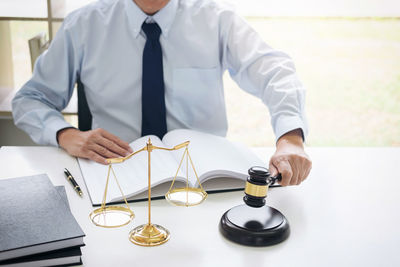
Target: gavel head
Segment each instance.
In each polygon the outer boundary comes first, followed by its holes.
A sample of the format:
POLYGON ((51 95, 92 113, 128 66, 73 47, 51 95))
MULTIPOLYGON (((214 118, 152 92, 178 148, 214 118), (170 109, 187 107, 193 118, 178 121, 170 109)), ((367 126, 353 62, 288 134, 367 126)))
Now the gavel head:
POLYGON ((253 207, 261 207, 265 205, 265 198, 266 198, 269 185, 273 184, 277 178, 273 177, 270 177, 270 174, 267 168, 256 166, 248 170, 249 177, 247 179, 245 189, 245 195, 243 199, 246 205, 253 207))

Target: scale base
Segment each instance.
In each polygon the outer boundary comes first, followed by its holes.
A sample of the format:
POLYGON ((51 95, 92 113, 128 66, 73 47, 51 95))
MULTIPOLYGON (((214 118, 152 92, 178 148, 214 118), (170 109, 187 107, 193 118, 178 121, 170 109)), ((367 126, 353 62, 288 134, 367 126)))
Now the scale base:
POLYGON ((249 246, 267 246, 279 243, 287 239, 290 233, 289 225, 284 215, 277 210, 268 206, 264 206, 259 208, 255 208, 245 205, 239 205, 225 212, 220 221, 219 229, 223 236, 236 243, 249 246))
POLYGON ((170 237, 170 235, 169 231, 165 228, 159 225, 155 224, 145 224, 137 227, 132 230, 129 234, 129 240, 133 243, 137 245, 144 246, 157 246, 162 244, 168 241, 170 237))

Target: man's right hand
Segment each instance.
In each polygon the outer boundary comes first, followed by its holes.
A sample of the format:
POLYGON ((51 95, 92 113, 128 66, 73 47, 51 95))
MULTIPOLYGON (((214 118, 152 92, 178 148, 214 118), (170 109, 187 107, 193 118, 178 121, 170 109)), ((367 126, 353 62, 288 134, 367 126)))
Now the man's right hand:
POLYGON ((108 164, 106 160, 108 158, 112 158, 123 157, 133 152, 132 148, 125 142, 103 129, 98 129, 87 131, 82 131, 72 128, 61 129, 57 134, 57 139, 60 146, 67 151, 70 155, 78 157, 90 159, 102 164, 108 164))

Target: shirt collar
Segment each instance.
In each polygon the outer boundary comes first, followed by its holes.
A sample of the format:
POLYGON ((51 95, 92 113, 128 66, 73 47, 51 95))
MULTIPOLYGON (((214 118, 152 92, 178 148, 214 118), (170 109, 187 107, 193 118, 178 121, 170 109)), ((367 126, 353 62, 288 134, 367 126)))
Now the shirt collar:
MULTIPOLYGON (((151 17, 160 27, 164 36, 167 37, 171 27, 173 21, 175 17, 178 6, 178 0, 169 0, 168 4, 151 17)), ((133 0, 125 0, 125 4, 126 8, 125 9, 127 13, 128 19, 133 30, 135 39, 139 35, 143 22, 150 16, 144 13, 136 4, 133 0)))

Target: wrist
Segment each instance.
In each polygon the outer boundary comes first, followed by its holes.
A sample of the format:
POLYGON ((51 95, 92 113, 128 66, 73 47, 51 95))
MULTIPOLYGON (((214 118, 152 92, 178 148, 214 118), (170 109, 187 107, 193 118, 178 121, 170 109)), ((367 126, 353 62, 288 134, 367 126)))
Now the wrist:
POLYGON ((70 134, 77 131, 79 132, 79 130, 73 127, 68 127, 66 128, 60 129, 57 133, 56 137, 57 139, 58 144, 62 147, 63 140, 70 134))
POLYGON ((299 128, 297 129, 296 129, 286 133, 279 138, 276 145, 277 149, 278 149, 284 146, 290 145, 298 147, 304 148, 303 141, 303 133, 301 129, 299 128))

